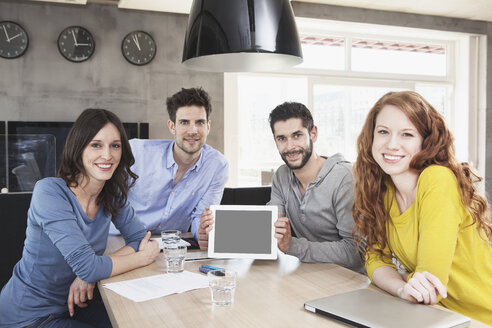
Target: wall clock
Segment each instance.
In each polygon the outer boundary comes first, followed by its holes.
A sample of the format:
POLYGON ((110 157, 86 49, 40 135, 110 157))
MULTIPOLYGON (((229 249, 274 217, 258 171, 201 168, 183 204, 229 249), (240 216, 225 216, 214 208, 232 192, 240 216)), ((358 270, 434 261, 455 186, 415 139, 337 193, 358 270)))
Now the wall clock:
POLYGON ((154 58, 156 54, 156 44, 154 40, 150 34, 146 32, 142 31, 133 31, 126 35, 123 39, 121 47, 124 58, 129 62, 135 65, 144 65, 150 63, 154 58))
POLYGON ((82 62, 87 60, 93 55, 95 48, 95 42, 93 37, 91 33, 86 29, 82 27, 78 26, 71 26, 64 29, 60 34, 58 38, 58 48, 63 57, 70 61, 75 62, 82 62))
POLYGON ((9 21, 0 21, 0 57, 4 58, 11 59, 17 58, 23 55, 26 51, 29 43, 29 39, 27 34, 23 27, 16 23, 9 21))

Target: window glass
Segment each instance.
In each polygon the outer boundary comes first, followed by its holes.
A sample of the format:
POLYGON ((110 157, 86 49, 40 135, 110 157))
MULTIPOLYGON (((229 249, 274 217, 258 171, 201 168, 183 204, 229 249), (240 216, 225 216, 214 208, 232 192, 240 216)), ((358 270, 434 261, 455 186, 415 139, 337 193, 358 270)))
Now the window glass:
POLYGON ((301 43, 303 54, 303 63, 297 66, 298 68, 302 68, 334 70, 343 70, 345 67, 345 39, 341 37, 306 35, 301 35, 301 43))
POLYGON ((437 110, 443 115, 447 125, 451 132, 454 138, 455 154, 460 162, 461 161, 467 162, 471 161, 469 157, 469 138, 469 113, 467 109, 460 106, 458 109, 452 112, 452 87, 448 85, 416 84, 415 90, 419 93, 437 110))
MULTIPOLYGON (((291 77, 260 75, 238 75, 239 102, 238 109, 239 160, 238 164, 239 176, 237 185, 244 186, 257 186, 262 184, 262 174, 271 173, 283 163, 275 146, 268 121, 268 116, 271 110, 284 101, 295 101, 308 105, 309 93, 308 83, 310 78, 304 77, 291 77)), ((314 148, 321 155, 331 156, 336 153, 340 153, 351 162, 356 161, 356 141, 364 123, 368 112, 379 98, 390 91, 404 91, 410 88, 402 86, 388 86, 387 82, 373 83, 369 85, 353 85, 330 83, 317 83, 312 83, 312 112, 315 123, 318 127, 318 138, 314 148)), ((445 85, 415 84, 415 90, 424 96, 445 118, 449 123, 450 117, 450 87, 445 85)), ((461 143, 456 143, 457 148, 462 149, 461 143)))
POLYGON ((446 118, 450 118, 450 112, 449 103, 450 101, 449 96, 450 88, 445 85, 439 86, 441 85, 416 84, 415 91, 422 95, 428 102, 446 118))
POLYGON ((352 39, 352 71, 370 72, 425 75, 436 76, 446 76, 446 56, 445 47, 441 45, 436 45, 413 43, 359 39, 352 39))
POLYGON ((312 109, 315 123, 318 127, 318 139, 316 143, 315 148, 320 155, 330 156, 336 153, 340 153, 349 161, 354 162, 356 158, 356 141, 365 120, 367 114, 378 99, 386 93, 390 91, 399 91, 404 89, 383 87, 354 86, 318 84, 313 86, 313 91, 314 105, 312 109))
POLYGON ((239 177, 238 186, 256 186, 261 185, 261 171, 270 172, 281 164, 281 159, 276 148, 268 121, 269 113, 278 105, 286 101, 295 101, 307 104, 307 78, 302 77, 262 76, 240 75, 238 79, 238 122, 239 150, 238 163, 239 177))

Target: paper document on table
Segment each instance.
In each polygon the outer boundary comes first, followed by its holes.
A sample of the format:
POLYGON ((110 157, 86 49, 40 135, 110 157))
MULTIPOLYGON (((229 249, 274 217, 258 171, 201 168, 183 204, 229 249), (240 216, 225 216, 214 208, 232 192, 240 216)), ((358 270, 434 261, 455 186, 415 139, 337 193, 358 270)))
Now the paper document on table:
POLYGON ((181 293, 190 290, 209 287, 207 277, 201 274, 193 273, 188 271, 184 271, 180 273, 176 273, 162 274, 136 279, 112 283, 103 284, 104 287, 113 291, 135 302, 141 302, 165 296, 176 293, 181 293))

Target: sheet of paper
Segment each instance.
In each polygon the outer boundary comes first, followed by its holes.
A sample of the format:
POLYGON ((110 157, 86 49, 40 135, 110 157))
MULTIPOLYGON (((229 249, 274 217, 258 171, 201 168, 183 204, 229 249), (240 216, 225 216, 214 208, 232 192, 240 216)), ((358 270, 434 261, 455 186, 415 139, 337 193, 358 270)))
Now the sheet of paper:
POLYGON ((180 293, 195 289, 204 288, 208 288, 208 281, 206 276, 202 274, 194 273, 187 271, 183 271, 183 272, 175 274, 170 273, 157 275, 136 279, 112 283, 103 284, 104 287, 113 291, 135 302, 141 302, 165 296, 176 293, 180 293))

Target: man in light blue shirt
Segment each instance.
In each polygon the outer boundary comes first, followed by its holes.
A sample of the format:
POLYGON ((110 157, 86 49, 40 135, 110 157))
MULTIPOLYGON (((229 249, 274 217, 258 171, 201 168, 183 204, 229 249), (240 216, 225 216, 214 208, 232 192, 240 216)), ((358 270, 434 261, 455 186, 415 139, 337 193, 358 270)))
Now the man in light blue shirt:
POLYGON ((168 128, 174 136, 174 140, 149 140, 131 139, 130 143, 135 160, 135 164, 130 168, 139 176, 134 187, 130 189, 129 201, 136 213, 137 218, 150 230, 154 233, 159 233, 163 230, 174 229, 184 232, 191 228, 191 232, 197 241, 200 230, 200 217, 205 208, 211 205, 220 204, 225 184, 228 179, 228 163, 221 153, 205 143, 210 130, 210 123, 209 116, 212 110, 208 94, 201 88, 183 89, 167 99, 167 108, 169 115, 168 128))

